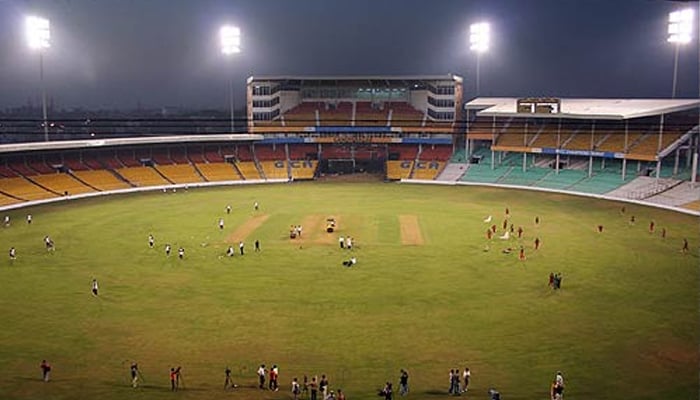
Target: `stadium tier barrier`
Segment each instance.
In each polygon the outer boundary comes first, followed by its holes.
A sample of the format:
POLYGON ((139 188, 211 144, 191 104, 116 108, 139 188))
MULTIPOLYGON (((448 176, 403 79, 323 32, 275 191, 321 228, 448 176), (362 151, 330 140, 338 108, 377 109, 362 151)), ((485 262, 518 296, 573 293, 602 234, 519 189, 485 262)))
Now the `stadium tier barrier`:
POLYGON ((700 211, 654 203, 638 200, 608 196, 599 194, 578 192, 538 187, 489 183, 477 182, 452 181, 419 180, 417 179, 401 179, 399 183, 418 184, 427 184, 449 186, 480 186, 507 189, 527 190, 578 196, 634 204, 638 205, 658 208, 678 212, 684 214, 700 217, 700 211))
POLYGON ((141 187, 137 187, 97 192, 92 192, 51 198, 31 201, 27 201, 6 205, 0 206, 0 212, 15 209, 17 209, 56 202, 111 195, 116 194, 125 194, 141 192, 158 191, 171 191, 174 189, 184 189, 205 187, 224 186, 250 185, 255 184, 265 184, 286 183, 291 181, 287 179, 269 179, 265 180, 261 179, 259 180, 241 180, 229 181, 203 182, 184 184, 175 184, 141 187))

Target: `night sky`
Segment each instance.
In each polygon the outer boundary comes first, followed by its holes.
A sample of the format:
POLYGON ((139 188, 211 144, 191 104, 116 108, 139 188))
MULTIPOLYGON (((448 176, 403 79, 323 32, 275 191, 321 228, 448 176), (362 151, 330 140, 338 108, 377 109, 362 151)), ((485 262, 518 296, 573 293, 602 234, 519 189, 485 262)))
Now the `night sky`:
MULTIPOLYGON (((0 0, 0 108, 40 102, 38 55, 27 48, 24 33, 24 15, 35 14, 51 20, 52 46, 45 55, 47 91, 59 106, 94 108, 177 107, 226 109, 228 100, 227 83, 231 72, 235 79, 237 104, 243 103, 245 80, 249 75, 347 75, 458 74, 465 78, 466 99, 473 96, 475 84, 475 55, 468 50, 468 24, 482 20, 490 21, 493 34, 490 51, 482 57, 481 95, 491 96, 548 95, 566 97, 671 97, 674 46, 666 42, 668 12, 687 6, 697 7, 697 3, 656 0, 190 0, 0 0), (227 60, 219 51, 218 28, 225 23, 237 24, 242 32, 242 52, 227 60)), ((693 42, 680 49, 678 97, 698 97, 698 46, 696 26, 693 42)))

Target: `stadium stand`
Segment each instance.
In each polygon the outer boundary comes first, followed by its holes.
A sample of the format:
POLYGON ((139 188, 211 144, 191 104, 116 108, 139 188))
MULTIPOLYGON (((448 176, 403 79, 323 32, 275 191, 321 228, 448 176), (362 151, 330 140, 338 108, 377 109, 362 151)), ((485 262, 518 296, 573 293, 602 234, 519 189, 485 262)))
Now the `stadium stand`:
POLYGON ((256 165, 255 161, 236 161, 235 165, 238 170, 242 176, 246 180, 256 180, 263 179, 256 165))
POLYGON ((350 126, 352 122, 353 103, 347 102, 328 102, 324 103, 321 103, 319 109, 318 107, 320 125, 325 126, 350 126))
POLYGON ((8 178, 2 179, 1 183, 3 192, 17 198, 25 200, 40 200, 59 196, 58 195, 35 184, 23 177, 16 177, 12 178, 8 178))
POLYGON ((177 184, 185 184, 189 183, 202 182, 203 180, 195 168, 189 164, 172 164, 170 165, 157 165, 155 168, 170 181, 177 184))
POLYGON ((125 168, 120 168, 115 171, 122 177, 136 186, 141 187, 147 186, 166 185, 172 183, 167 180, 152 167, 127 167, 125 168))
POLYGON ((355 126, 388 126, 388 121, 389 109, 385 107, 385 104, 368 102, 364 101, 360 101, 356 103, 355 126))
POLYGON ((316 111, 319 107, 319 104, 315 102, 302 102, 295 107, 287 111, 283 116, 284 126, 317 126, 316 111))
POLYGON ((32 180, 38 184, 52 191, 63 194, 78 194, 96 191, 94 189, 84 184, 70 175, 65 173, 53 173, 51 174, 47 174, 34 176, 32 180))
POLYGON ((97 189, 103 191, 123 189, 131 187, 130 184, 119 178, 112 172, 108 170, 83 170, 79 171, 73 171, 72 173, 76 178, 97 189))
MULTIPOLYGON (((260 165, 263 171, 264 175, 266 179, 289 179, 286 161, 276 160, 278 161, 260 161, 260 165)), ((246 179, 251 179, 250 177, 246 179)))
POLYGON ((386 164, 387 171, 386 173, 387 179, 393 180, 408 179, 411 174, 413 167, 414 161, 406 161, 408 160, 400 161, 393 160, 391 161, 387 161, 386 164))
POLYGON ((206 180, 211 182, 218 181, 231 181, 243 179, 236 169, 234 165, 229 163, 219 162, 221 163, 196 163, 195 166, 199 170, 206 180))

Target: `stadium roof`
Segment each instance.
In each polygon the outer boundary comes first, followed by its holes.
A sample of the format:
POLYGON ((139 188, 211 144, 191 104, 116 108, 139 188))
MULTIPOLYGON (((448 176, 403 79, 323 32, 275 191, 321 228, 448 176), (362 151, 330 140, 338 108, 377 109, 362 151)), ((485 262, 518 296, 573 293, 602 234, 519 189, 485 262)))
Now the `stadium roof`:
POLYGON ((462 83, 462 77, 454 74, 447 74, 443 75, 408 75, 404 76, 398 75, 388 75, 384 76, 380 75, 356 76, 350 75, 324 76, 296 75, 289 75, 251 76, 247 79, 247 83, 269 81, 288 81, 292 80, 311 81, 355 81, 359 82, 364 81, 419 81, 442 80, 453 80, 462 83))
POLYGON ((188 135, 166 136, 140 137, 95 139, 83 140, 72 140, 45 142, 36 142, 5 144, 0 145, 0 153, 8 153, 24 151, 28 151, 78 149, 99 148, 113 146, 144 145, 161 144, 173 144, 191 142, 228 142, 257 140, 261 140, 265 137, 255 134, 212 134, 210 135, 188 135))
POLYGON ((472 110, 479 110, 476 115, 483 116, 508 117, 530 117, 588 119, 602 119, 621 120, 653 116, 694 109, 700 107, 700 100, 696 99, 581 99, 561 98, 561 109, 559 113, 545 114, 517 113, 517 98, 481 98, 471 100, 465 105, 465 109, 472 110))

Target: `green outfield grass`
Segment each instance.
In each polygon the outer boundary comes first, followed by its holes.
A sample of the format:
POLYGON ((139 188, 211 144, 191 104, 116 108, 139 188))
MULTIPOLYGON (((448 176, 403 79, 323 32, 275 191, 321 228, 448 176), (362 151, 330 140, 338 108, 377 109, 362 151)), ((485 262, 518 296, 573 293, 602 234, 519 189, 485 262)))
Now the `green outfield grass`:
POLYGON ((698 218, 629 204, 623 217, 620 204, 572 196, 472 187, 441 187, 376 183, 300 183, 122 195, 11 211, 12 226, 0 230, 0 388, 0 399, 288 399, 291 378, 327 374, 333 389, 342 388, 350 399, 377 399, 375 390, 391 379, 398 391, 399 369, 408 369, 413 400, 447 397, 449 369, 471 367, 472 384, 467 398, 486 399, 488 387, 496 387, 505 399, 548 399, 548 387, 557 369, 565 372, 567 399, 688 399, 698 397, 699 247, 698 218), (484 217, 492 214, 500 232, 505 206, 510 208, 514 225, 524 227, 524 240, 492 240, 487 252, 484 217), (246 238, 246 256, 223 257, 227 239, 256 215, 268 218, 246 238), (258 364, 280 365, 280 393, 254 389, 258 364), (423 245, 401 245, 400 215, 417 217, 423 245), (338 234, 354 236, 358 264, 349 270, 340 264, 351 255, 337 247, 338 234), (168 369, 182 364, 185 390, 176 394, 169 392, 168 369), (136 391, 129 386, 128 363, 137 360, 146 382, 136 391), (185 261, 163 255, 164 243, 186 247, 185 261), (224 369, 228 364, 240 388, 223 393, 224 369), (53 364, 52 383, 41 382, 39 364, 44 358, 53 364), (549 272, 563 273, 562 289, 554 293, 547 285, 549 272), (302 241, 287 238, 290 224, 306 224, 302 241), (323 233, 323 220, 330 215, 338 218, 339 232, 323 233), (52 255, 44 249, 42 238, 49 234, 58 248, 52 255), (100 282, 100 297, 90 294, 92 277, 100 282), (10 246, 17 247, 18 259, 10 263, 6 254, 10 246), (684 236, 691 242, 690 254, 680 253, 684 236), (525 245, 527 261, 518 261, 519 244, 525 245), (156 237, 156 249, 147 248, 148 233, 156 237), (253 253, 253 240, 260 239, 263 252, 253 253), (532 251, 535 236, 543 240, 540 251, 532 251), (35 216, 32 226, 23 222, 27 212, 35 216), (227 224, 222 233, 216 223, 221 216, 227 224), (647 232, 651 220, 656 222, 657 234, 647 232), (508 245, 516 249, 511 255, 500 253, 508 245), (669 230, 666 239, 659 237, 662 226, 669 230), (234 207, 230 216, 225 214, 226 203, 234 207), (602 235, 595 231, 598 224, 606 226, 602 235), (253 201, 260 202, 260 211, 253 211, 253 201), (635 214, 636 225, 627 222, 635 214))

